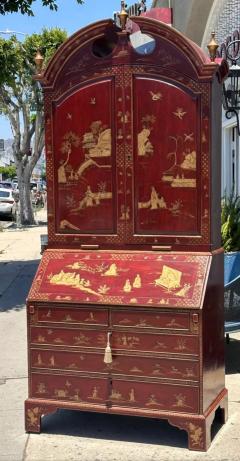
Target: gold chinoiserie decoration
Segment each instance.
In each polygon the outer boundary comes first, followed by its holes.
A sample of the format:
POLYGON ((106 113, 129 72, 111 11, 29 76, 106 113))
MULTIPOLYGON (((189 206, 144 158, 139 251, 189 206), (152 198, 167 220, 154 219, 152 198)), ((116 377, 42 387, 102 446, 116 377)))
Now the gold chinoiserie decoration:
POLYGON ((217 51, 217 50, 219 46, 216 41, 215 38, 215 33, 214 30, 211 34, 211 39, 207 47, 208 48, 211 62, 215 62, 217 51))
POLYGON ((108 364, 111 363, 112 363, 112 353, 110 344, 110 340, 111 332, 108 332, 107 337, 107 345, 105 349, 104 359, 104 363, 108 364))

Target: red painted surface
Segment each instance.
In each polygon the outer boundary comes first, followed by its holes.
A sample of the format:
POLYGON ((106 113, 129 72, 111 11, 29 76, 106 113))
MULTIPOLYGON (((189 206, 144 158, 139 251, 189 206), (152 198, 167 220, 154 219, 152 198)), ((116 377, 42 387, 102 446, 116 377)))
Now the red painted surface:
POLYGON ((197 308, 201 307, 205 289, 205 284, 210 262, 210 257, 206 255, 174 255, 168 254, 164 255, 142 252, 91 252, 63 251, 53 252, 48 250, 44 253, 42 261, 29 295, 29 299, 49 300, 57 302, 69 301, 87 304, 103 304, 156 306, 187 307, 197 308))

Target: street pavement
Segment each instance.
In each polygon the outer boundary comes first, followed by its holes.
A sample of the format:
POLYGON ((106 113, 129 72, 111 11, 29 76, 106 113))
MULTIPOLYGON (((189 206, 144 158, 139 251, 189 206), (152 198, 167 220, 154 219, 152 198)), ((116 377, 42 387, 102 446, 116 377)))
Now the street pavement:
POLYGON ((174 461, 201 461, 240 461, 240 333, 232 334, 230 344, 226 344, 226 386, 229 391, 229 420, 217 433, 207 454, 187 450, 187 438, 186 433, 170 425, 165 421, 149 420, 142 418, 60 410, 56 413, 43 418, 41 434, 25 434, 24 429, 24 418, 23 405, 27 395, 27 345, 25 299, 40 260, 40 235, 46 233, 46 226, 41 224, 47 219, 43 211, 37 216, 41 225, 20 229, 10 227, 0 233, 0 403, 0 461, 174 461))

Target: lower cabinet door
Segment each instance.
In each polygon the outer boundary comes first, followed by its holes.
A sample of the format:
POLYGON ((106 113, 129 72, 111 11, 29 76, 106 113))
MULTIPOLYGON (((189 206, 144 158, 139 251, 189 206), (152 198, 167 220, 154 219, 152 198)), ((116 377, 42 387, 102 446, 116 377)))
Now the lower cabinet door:
POLYGON ((31 376, 31 397, 62 401, 71 401, 80 403, 97 404, 105 404, 109 393, 109 382, 107 379, 82 377, 81 378, 73 376, 63 375, 32 373, 31 376))
POLYGON ((199 412, 199 388, 195 386, 180 385, 144 382, 126 381, 114 379, 112 383, 111 391, 109 399, 112 405, 132 407, 153 410, 187 413, 193 413, 195 414, 199 412))

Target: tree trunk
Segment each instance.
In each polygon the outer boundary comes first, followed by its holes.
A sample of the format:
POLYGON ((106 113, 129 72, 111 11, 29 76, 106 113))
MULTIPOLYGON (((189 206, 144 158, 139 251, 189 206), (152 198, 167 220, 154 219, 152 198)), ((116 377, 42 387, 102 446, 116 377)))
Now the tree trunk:
POLYGON ((31 201, 30 186, 30 180, 32 172, 27 165, 25 168, 24 168, 21 162, 18 162, 17 168, 18 184, 19 192, 20 214, 20 221, 22 225, 26 224, 31 225, 36 223, 35 220, 31 201))

